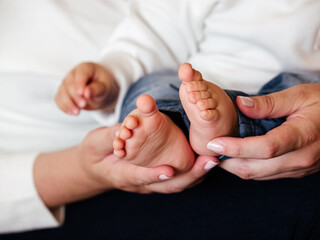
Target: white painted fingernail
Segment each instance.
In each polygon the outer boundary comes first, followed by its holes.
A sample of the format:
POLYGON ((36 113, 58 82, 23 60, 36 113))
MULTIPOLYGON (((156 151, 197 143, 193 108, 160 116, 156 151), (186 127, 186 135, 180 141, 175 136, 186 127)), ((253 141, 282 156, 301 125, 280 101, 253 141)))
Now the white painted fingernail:
POLYGON ((248 97, 239 96, 240 100, 241 100, 242 104, 248 107, 254 107, 255 103, 254 100, 248 97))
POLYGON ((216 142, 214 141, 212 141, 207 144, 207 149, 211 150, 219 154, 222 154, 224 151, 224 147, 216 142))
POLYGON ((208 170, 207 171, 211 169, 217 165, 218 163, 211 161, 209 161, 205 164, 204 169, 204 170, 208 170))
POLYGON ((163 174, 159 176, 159 179, 162 180, 167 180, 171 178, 163 174))

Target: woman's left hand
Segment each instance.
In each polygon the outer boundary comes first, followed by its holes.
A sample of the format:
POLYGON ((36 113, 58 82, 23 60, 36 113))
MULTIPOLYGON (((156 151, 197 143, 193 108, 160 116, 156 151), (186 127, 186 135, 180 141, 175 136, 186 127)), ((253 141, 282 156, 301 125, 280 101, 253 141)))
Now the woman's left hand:
POLYGON ((210 143, 212 150, 218 148, 221 154, 232 157, 232 159, 225 160, 219 166, 243 179, 265 180, 283 178, 297 178, 309 175, 320 170, 320 84, 306 84, 293 87, 283 91, 263 96, 248 98, 237 98, 237 105, 242 112, 249 117, 258 119, 263 118, 275 118, 287 116, 287 120, 280 126, 272 130, 263 136, 242 138, 222 137, 214 139, 210 143))

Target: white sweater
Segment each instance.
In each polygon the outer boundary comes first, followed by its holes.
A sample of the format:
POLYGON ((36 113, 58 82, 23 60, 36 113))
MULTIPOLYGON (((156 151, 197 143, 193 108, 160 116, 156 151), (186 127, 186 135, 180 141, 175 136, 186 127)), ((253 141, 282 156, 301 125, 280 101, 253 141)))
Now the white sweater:
POLYGON ((250 93, 254 93, 273 77, 279 73, 285 71, 303 73, 320 74, 320 1, 316 0, 178 0, 142 0, 140 1, 133 1, 132 14, 117 30, 113 36, 111 42, 105 50, 102 61, 113 69, 115 74, 129 86, 134 81, 143 74, 164 69, 177 69, 181 63, 188 61, 198 70, 202 73, 205 79, 214 82, 223 88, 241 90, 250 93), (122 62, 126 62, 125 70, 124 68, 122 62), (122 52, 122 56, 116 54, 122 52))
POLYGON ((100 126, 113 124, 116 120, 114 115, 97 122, 97 113, 83 111, 78 118, 66 115, 57 108, 53 100, 57 89, 63 77, 77 64, 84 61, 97 61, 103 47, 105 47, 113 30, 123 18, 127 12, 128 2, 124 0, 106 0, 102 1, 72 0, 63 1, 49 0, 0 0, 0 6, 0 232, 18 231, 57 226, 62 223, 64 216, 63 207, 51 213, 45 206, 39 197, 33 182, 33 164, 36 157, 40 152, 45 152, 64 149, 77 144, 81 141, 88 131, 100 126))
POLYGON ((110 43, 105 45, 113 26, 119 19, 117 12, 124 12, 119 0, 110 1, 104 4, 98 1, 79 2, 66 1, 57 3, 53 1, 16 1, 9 0, 0 2, 0 30, 7 34, 0 33, 0 150, 0 231, 17 230, 55 226, 62 221, 61 209, 52 215, 45 207, 37 195, 32 178, 32 167, 34 159, 38 152, 60 149, 78 143, 87 132, 103 120, 107 124, 113 124, 118 117, 119 103, 114 114, 104 115, 85 112, 78 118, 69 117, 61 113, 55 108, 52 98, 63 75, 75 65, 81 61, 89 60, 94 61, 100 52, 100 62, 111 68, 121 85, 120 104, 130 84, 144 74, 165 69, 177 70, 180 64, 187 61, 191 62, 195 68, 201 71, 206 79, 215 82, 222 87, 254 93, 265 83, 281 71, 300 72, 314 74, 320 74, 320 1, 314 0, 173 0, 144 0, 132 2, 132 14, 121 25, 113 35, 110 43), (41 91, 37 91, 34 86, 41 86, 41 91), (110 5, 117 10, 109 10, 110 5))

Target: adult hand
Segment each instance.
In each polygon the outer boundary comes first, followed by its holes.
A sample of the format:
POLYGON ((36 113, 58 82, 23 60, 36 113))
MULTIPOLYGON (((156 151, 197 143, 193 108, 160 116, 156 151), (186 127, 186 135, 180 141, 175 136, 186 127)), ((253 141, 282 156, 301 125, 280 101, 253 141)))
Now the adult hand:
POLYGON ((212 168, 217 165, 219 159, 209 156, 201 156, 197 158, 192 168, 187 172, 174 176, 174 171, 172 167, 165 165, 151 168, 135 165, 130 161, 120 159, 111 154, 113 149, 111 143, 115 137, 115 133, 119 126, 106 128, 104 127, 93 130, 86 136, 82 143, 78 146, 79 150, 77 159, 82 159, 82 167, 91 180, 92 179, 99 185, 101 189, 105 189, 107 185, 109 189, 120 189, 125 191, 141 193, 150 193, 154 192, 161 193, 176 193, 193 186, 201 182, 204 175, 212 168))
POLYGON ((34 180, 37 191, 45 204, 50 208, 87 198, 103 192, 117 188, 124 190, 144 193, 151 191, 145 189, 145 186, 157 182, 161 182, 173 176, 174 172, 173 168, 165 165, 152 168, 134 165, 129 161, 118 159, 112 154, 113 150, 112 143, 115 137, 116 132, 120 125, 116 125, 112 127, 101 127, 90 132, 78 146, 55 152, 40 154, 35 161, 34 168, 34 180))
POLYGON ((249 117, 258 119, 265 118, 275 118, 287 116, 286 121, 280 126, 272 130, 263 136, 243 138, 222 137, 212 140, 208 145, 211 149, 224 155, 232 157, 232 159, 225 160, 219 165, 224 169, 244 179, 264 180, 282 178, 298 178, 320 171, 320 84, 306 84, 293 87, 283 91, 263 96, 250 98, 238 97, 237 104, 240 110, 249 117))
POLYGON ((189 171, 175 176, 171 179, 161 182, 145 185, 143 188, 146 193, 156 192, 159 193, 177 193, 201 183, 208 171, 217 165, 219 161, 216 157, 210 156, 198 156, 193 166, 189 171))

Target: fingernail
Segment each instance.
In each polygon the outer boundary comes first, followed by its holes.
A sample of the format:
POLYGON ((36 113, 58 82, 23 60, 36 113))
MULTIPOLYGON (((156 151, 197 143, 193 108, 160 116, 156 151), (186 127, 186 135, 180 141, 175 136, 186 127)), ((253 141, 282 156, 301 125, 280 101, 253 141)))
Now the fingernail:
POLYGON ((242 104, 248 107, 254 107, 255 103, 254 100, 248 97, 239 96, 240 100, 241 100, 242 104))
POLYGON ((207 171, 211 169, 217 165, 218 163, 211 161, 209 161, 205 164, 204 169, 204 170, 208 170, 207 171))
POLYGON ((171 178, 163 174, 159 176, 159 179, 162 180, 167 180, 171 178))
POLYGON ((219 145, 216 141, 212 141, 207 144, 207 149, 211 150, 217 153, 222 154, 224 152, 224 148, 220 143, 219 145))
POLYGON ((119 130, 118 129, 115 133, 116 138, 119 134, 119 130))

